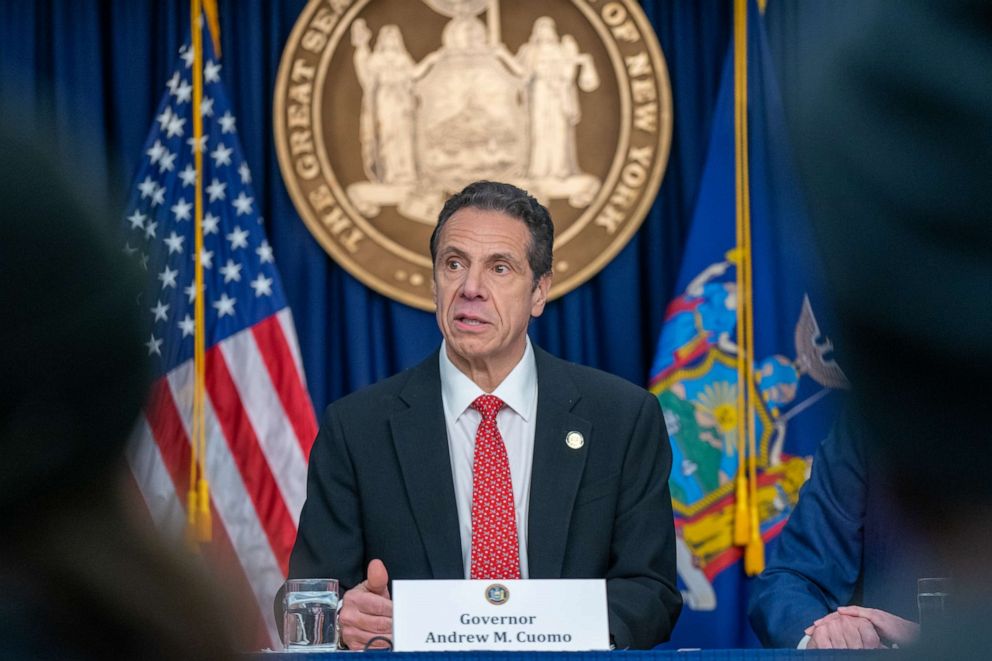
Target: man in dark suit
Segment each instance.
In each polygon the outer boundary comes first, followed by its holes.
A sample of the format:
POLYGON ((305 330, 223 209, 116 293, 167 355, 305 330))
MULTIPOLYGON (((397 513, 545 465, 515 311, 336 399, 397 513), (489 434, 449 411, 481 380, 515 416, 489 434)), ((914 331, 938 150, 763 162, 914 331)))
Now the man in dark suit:
POLYGON ((546 209, 525 192, 507 184, 476 182, 446 202, 431 240, 437 320, 445 342, 422 364, 329 405, 311 455, 307 496, 290 565, 290 575, 338 577, 346 591, 339 619, 343 644, 358 649, 375 636, 389 636, 393 624, 388 579, 606 578, 610 635, 618 647, 648 648, 668 638, 682 606, 675 582, 675 539, 668 483, 671 453, 658 404, 647 392, 618 378, 560 360, 531 345, 526 332, 530 319, 542 314, 552 279, 553 225, 546 209))
POLYGON ((921 541, 914 538, 911 526, 894 500, 890 481, 879 471, 870 472, 869 467, 879 465, 876 448, 866 441, 865 422, 849 410, 839 418, 830 436, 821 445, 814 458, 812 472, 762 574, 755 579, 748 608, 750 623, 766 647, 835 648, 872 648, 895 645, 905 647, 918 637, 916 594, 916 578, 938 574, 921 541))

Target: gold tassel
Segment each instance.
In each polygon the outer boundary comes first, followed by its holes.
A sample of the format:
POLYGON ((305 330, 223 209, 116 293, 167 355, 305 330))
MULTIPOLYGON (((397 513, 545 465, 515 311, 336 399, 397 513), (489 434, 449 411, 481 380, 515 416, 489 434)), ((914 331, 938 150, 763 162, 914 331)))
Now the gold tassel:
POLYGON ((756 484, 757 476, 753 475, 750 509, 751 537, 745 550, 745 572, 747 576, 755 576, 761 573, 765 567, 765 546, 761 535, 756 484))
POLYGON ((733 543, 737 546, 743 546, 748 544, 751 537, 748 489, 747 481, 745 475, 742 473, 737 476, 736 480, 734 526, 733 535, 733 543))
POLYGON ((761 573, 765 567, 765 546, 760 534, 755 534, 749 541, 746 547, 744 561, 746 576, 755 576, 761 573))
POLYGON ((197 493, 195 488, 191 487, 187 493, 187 507, 186 511, 187 517, 187 521, 185 531, 185 540, 188 547, 194 550, 197 548, 197 493))
POLYGON ((197 529, 197 540, 202 543, 206 543, 212 541, 212 516, 210 506, 209 487, 206 478, 201 477, 198 483, 198 490, 197 529))

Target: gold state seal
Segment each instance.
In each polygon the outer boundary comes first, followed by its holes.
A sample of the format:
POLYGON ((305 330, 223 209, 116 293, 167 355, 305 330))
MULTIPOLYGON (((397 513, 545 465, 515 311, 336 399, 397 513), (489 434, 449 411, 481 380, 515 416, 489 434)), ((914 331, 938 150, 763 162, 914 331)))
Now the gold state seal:
POLYGON ((311 232, 338 263, 373 289, 417 308, 432 310, 428 240, 445 198, 478 178, 508 181, 528 190, 550 208, 556 227, 553 298, 563 295, 596 274, 631 238, 653 201, 667 163, 671 137, 671 94, 664 58, 647 18, 632 0, 566 0, 539 2, 484 0, 313 0, 303 9, 283 53, 274 96, 274 131, 279 163, 291 198, 311 232))

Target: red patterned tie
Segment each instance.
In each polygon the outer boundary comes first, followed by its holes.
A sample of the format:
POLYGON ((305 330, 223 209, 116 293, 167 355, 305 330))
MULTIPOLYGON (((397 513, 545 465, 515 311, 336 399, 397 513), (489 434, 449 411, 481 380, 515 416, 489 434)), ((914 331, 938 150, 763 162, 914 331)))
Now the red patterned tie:
POLYGON ((496 423, 497 412, 505 405, 498 397, 491 395, 481 395, 470 405, 482 414, 482 420, 477 431, 473 467, 471 572, 471 579, 520 579, 518 542, 511 475, 505 447, 496 423))

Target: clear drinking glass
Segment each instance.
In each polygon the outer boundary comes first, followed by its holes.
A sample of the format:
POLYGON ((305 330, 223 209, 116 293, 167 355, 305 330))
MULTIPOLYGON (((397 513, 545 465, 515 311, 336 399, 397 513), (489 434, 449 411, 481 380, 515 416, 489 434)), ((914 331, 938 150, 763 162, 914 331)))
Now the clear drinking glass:
POLYGON ((951 588, 951 579, 944 577, 918 578, 918 593, 917 597, 920 621, 921 635, 926 636, 945 626, 948 618, 947 603, 951 588))
POLYGON ((283 628, 284 640, 287 651, 301 652, 308 651, 323 652, 332 651, 337 648, 337 632, 336 621, 339 596, 338 591, 338 581, 334 579, 290 579, 285 582, 283 628))

